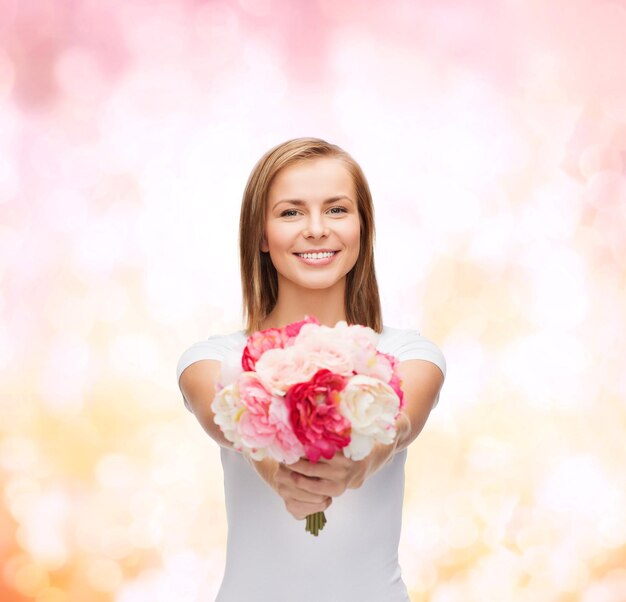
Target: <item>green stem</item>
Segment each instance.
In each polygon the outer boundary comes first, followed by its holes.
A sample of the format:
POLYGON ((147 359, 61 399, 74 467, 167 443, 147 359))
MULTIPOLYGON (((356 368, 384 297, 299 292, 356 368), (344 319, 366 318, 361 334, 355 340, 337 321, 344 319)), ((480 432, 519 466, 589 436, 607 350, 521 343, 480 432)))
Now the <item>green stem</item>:
POLYGON ((317 512, 306 517, 306 525, 305 530, 315 536, 318 536, 319 532, 323 529, 327 521, 324 512, 317 512))

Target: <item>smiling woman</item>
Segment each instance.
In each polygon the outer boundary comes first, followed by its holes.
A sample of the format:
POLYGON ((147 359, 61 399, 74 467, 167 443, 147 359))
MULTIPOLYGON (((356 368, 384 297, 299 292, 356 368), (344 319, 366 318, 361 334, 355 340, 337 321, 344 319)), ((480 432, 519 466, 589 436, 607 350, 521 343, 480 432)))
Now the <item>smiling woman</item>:
MULTIPOLYGON (((339 147, 315 138, 301 138, 286 142, 268 151, 258 162, 251 174, 244 192, 241 209, 239 234, 242 289, 244 300, 244 316, 248 334, 263 327, 278 303, 279 273, 272 261, 267 238, 269 225, 282 216, 283 221, 295 220, 294 228, 299 226, 305 231, 310 224, 314 236, 321 236, 315 229, 324 223, 318 203, 325 201, 328 205, 326 214, 348 213, 346 219, 351 221, 358 216, 359 230, 359 247, 356 261, 345 277, 345 296, 338 303, 348 322, 368 325, 378 332, 382 329, 381 310, 374 264, 373 246, 375 233, 373 203, 366 178, 357 162, 345 151, 339 147)), ((334 324, 339 318, 335 315, 322 316, 318 313, 336 305, 322 302, 310 296, 314 288, 310 286, 308 297, 309 313, 334 324)), ((338 251, 314 238, 312 243, 303 236, 301 242, 289 252, 338 251)))
POLYGON ((409 602, 397 559, 403 502, 405 450, 421 430, 439 394, 445 372, 445 361, 438 347, 417 332, 383 326, 373 259, 374 223, 372 201, 367 183, 357 163, 344 150, 316 138, 291 140, 270 150, 253 169, 244 193, 240 222, 240 243, 243 299, 247 329, 227 335, 216 335, 187 349, 178 364, 179 383, 186 403, 207 433, 220 444, 229 530, 226 569, 217 600, 221 602, 237 602, 241 600, 292 600, 315 602, 322 600, 358 600, 364 602, 409 602), (303 319, 306 315, 315 316, 321 324, 333 327, 340 321, 368 326, 378 333, 377 350, 398 360, 405 404, 395 419, 395 437, 390 444, 375 443, 370 454, 358 462, 340 453, 313 463, 303 458, 288 466, 270 457, 258 461, 235 449, 215 423, 212 405, 221 367, 231 353, 240 358, 249 335, 258 330, 278 329, 303 319), (331 524, 320 538, 311 538, 297 521, 326 510, 331 524), (312 571, 324 566, 323 573, 314 579, 312 571))
MULTIPOLYGON (((345 277, 355 265, 359 255, 360 241, 360 220, 355 202, 356 194, 354 185, 350 174, 341 160, 332 158, 320 158, 294 164, 281 170, 275 177, 269 189, 265 231, 260 248, 263 253, 269 253, 271 263, 276 269, 280 294, 279 301, 263 323, 262 328, 270 327, 279 315, 287 323, 296 321, 288 308, 293 308, 295 298, 301 297, 304 289, 323 290, 324 297, 329 300, 332 295, 333 301, 328 307, 342 308, 345 295, 345 277)), ((311 302, 315 302, 316 295, 311 295, 311 302)))

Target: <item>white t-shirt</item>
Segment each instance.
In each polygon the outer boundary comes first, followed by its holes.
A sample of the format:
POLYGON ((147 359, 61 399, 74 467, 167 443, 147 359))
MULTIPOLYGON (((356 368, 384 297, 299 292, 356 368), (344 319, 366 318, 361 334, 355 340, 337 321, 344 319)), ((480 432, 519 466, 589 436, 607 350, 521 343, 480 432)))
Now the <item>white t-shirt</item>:
MULTIPOLYGON (((398 562, 398 547, 401 527, 406 449, 396 453, 390 461, 359 488, 346 490, 325 512, 327 523, 317 537, 305 531, 305 520, 298 521, 286 510, 283 500, 254 470, 240 452, 221 447, 221 459, 223 468, 228 532, 225 572, 216 602, 353 602, 410 602, 398 562)), ((414 330, 404 330, 384 326, 377 347, 379 351, 396 356, 399 361, 422 359, 436 364, 445 376, 446 366, 443 355, 437 346, 414 330)), ((208 359, 221 361, 228 353, 243 351, 247 339, 243 330, 228 335, 214 336, 187 349, 180 358, 177 370, 178 380, 186 367, 197 361, 208 359)))

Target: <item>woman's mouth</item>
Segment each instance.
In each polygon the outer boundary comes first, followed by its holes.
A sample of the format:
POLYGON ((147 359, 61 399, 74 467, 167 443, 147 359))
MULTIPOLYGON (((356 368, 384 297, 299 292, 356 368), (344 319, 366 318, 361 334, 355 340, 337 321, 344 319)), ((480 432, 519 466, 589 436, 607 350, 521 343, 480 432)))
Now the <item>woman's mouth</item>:
POLYGON ((338 251, 331 251, 329 252, 322 252, 300 253, 295 253, 302 261, 308 265, 327 265, 333 260, 334 256, 338 254, 338 251))

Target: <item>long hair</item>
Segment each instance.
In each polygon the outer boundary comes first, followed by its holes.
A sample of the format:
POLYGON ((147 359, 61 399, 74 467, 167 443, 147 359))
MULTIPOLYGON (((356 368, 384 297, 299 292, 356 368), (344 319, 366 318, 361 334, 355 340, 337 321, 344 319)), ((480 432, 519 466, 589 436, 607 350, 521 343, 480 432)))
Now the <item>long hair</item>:
POLYGON ((260 329, 262 322, 275 306, 278 296, 278 276, 268 253, 262 253, 260 249, 265 228, 268 193, 274 177, 282 169, 298 162, 319 158, 336 158, 343 161, 353 180, 357 196, 357 202, 360 221, 360 250, 356 263, 347 275, 344 302, 344 308, 347 323, 369 326, 378 333, 382 332, 382 313, 374 263, 374 243, 375 233, 373 204, 367 181, 360 167, 348 153, 339 147, 317 138, 297 138, 278 145, 265 153, 252 170, 244 191, 241 208, 239 233, 240 265, 243 299, 243 316, 248 334, 260 329))

